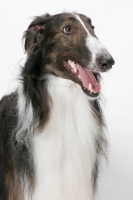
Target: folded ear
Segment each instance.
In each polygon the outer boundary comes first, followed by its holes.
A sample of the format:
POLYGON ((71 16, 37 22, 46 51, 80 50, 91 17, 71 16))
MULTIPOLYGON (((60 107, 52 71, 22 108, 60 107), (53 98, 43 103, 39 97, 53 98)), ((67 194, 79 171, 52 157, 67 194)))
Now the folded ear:
POLYGON ((40 17, 36 17, 25 32, 23 37, 25 41, 25 42, 24 46, 26 51, 28 55, 30 55, 35 47, 44 39, 44 32, 46 27, 45 23, 46 19, 50 17, 50 16, 51 15, 47 14, 45 15, 44 15, 40 17))

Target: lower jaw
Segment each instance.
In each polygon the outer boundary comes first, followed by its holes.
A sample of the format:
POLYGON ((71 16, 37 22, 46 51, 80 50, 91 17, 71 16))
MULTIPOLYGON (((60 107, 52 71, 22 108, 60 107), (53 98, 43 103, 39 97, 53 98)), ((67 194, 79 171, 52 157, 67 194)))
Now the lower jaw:
POLYGON ((85 93, 86 94, 90 97, 95 98, 99 96, 99 93, 94 93, 87 90, 84 90, 83 88, 83 90, 85 93))
POLYGON ((76 84, 80 84, 79 85, 85 94, 89 97, 93 98, 97 98, 98 97, 100 92, 96 93, 92 92, 89 90, 85 88, 84 87, 81 83, 79 79, 77 79, 72 75, 74 74, 70 74, 69 72, 69 74, 72 79, 69 79, 72 81, 76 83, 76 84))

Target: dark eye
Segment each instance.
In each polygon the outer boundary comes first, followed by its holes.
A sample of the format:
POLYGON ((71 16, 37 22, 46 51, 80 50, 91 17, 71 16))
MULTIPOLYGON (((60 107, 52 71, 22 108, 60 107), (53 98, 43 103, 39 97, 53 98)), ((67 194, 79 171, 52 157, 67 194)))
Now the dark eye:
POLYGON ((95 28, 92 24, 91 28, 94 30, 95 28))
POLYGON ((64 26, 63 32, 68 35, 72 34, 73 32, 73 27, 71 26, 66 26, 65 28, 64 26))

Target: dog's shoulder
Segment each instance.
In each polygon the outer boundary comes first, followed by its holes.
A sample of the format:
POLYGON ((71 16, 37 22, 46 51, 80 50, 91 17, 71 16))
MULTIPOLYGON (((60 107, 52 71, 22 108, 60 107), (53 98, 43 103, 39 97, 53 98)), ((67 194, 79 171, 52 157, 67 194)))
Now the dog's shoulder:
POLYGON ((14 92, 10 94, 3 97, 2 98, 0 101, 0 119, 4 117, 5 118, 8 114, 9 116, 9 112, 11 114, 10 112, 14 110, 14 105, 16 108, 17 99, 17 95, 18 97, 17 92, 14 92))
POLYGON ((17 108, 17 98, 18 100, 17 93, 15 92, 5 96, 0 100, 0 134, 2 138, 8 138, 11 133, 14 126, 16 125, 17 121, 17 111, 18 113, 17 108))

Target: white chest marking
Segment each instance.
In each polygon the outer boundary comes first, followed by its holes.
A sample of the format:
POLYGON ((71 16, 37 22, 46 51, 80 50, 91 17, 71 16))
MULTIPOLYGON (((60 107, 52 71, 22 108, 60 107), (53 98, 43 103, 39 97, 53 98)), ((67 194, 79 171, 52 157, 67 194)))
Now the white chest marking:
POLYGON ((76 84, 71 81, 51 76, 49 77, 48 88, 49 93, 52 99, 52 106, 50 118, 43 131, 34 138, 35 150, 36 178, 36 185, 34 194, 31 200, 93 200, 92 177, 92 172, 94 165, 96 157, 95 142, 98 132, 99 127, 94 118, 88 99, 87 95, 84 94, 80 86, 76 84))

